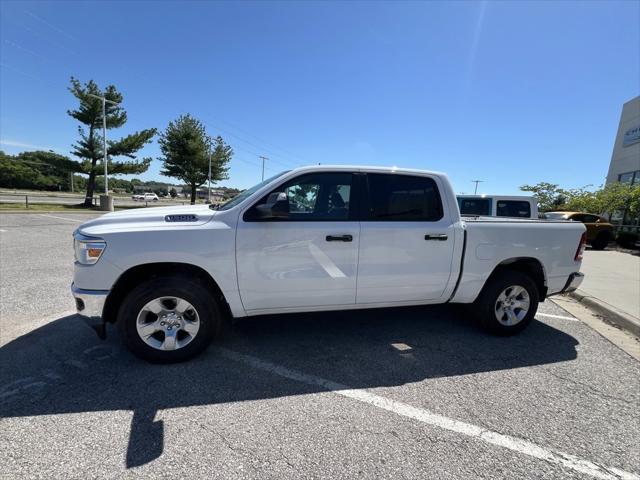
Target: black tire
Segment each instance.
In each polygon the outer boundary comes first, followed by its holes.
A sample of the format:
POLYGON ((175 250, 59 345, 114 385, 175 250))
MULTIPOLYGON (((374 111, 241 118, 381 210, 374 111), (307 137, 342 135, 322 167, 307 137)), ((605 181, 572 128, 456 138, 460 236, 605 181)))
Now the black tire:
POLYGON ((606 248, 608 244, 611 239, 611 234, 607 232, 600 232, 596 237, 591 243, 591 247, 595 250, 602 250, 606 248))
POLYGON ((494 334, 502 336, 508 336, 516 334, 520 332, 527 327, 534 317, 537 311, 539 300, 539 294, 537 286, 529 276, 521 272, 508 270, 502 270, 494 274, 485 286, 475 303, 476 310, 478 314, 478 319, 483 328, 494 334), (525 289, 529 297, 529 309, 523 319, 514 325, 505 325, 498 320, 496 313, 496 304, 501 293, 510 286, 519 286, 525 289))
POLYGON ((117 319, 117 323, 124 342, 134 355, 140 358, 153 363, 174 363, 184 361, 194 357, 206 349, 213 339, 221 333, 222 319, 219 306, 212 292, 201 282, 196 278, 177 275, 169 275, 150 279, 138 285, 126 296, 119 309, 117 319), (200 323, 199 329, 191 341, 181 348, 169 351, 160 350, 146 344, 138 333, 136 326, 138 314, 147 303, 155 299, 174 296, 185 300, 191 304, 199 317, 200 323))

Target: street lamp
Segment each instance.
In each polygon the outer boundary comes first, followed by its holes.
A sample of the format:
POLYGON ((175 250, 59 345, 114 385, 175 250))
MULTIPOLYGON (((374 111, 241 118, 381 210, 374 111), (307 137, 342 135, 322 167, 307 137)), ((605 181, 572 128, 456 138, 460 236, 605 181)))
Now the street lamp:
POLYGON ((213 156, 212 152, 209 152, 209 159, 208 180, 208 201, 211 206, 211 184, 212 164, 212 156, 213 156))
POLYGON ((107 99, 103 96, 94 95, 89 93, 87 96, 98 99, 102 101, 102 109, 103 131, 103 151, 104 155, 103 159, 104 169, 104 177, 105 195, 108 195, 108 166, 107 157, 106 128, 106 102, 114 105, 118 105, 118 103, 107 99))

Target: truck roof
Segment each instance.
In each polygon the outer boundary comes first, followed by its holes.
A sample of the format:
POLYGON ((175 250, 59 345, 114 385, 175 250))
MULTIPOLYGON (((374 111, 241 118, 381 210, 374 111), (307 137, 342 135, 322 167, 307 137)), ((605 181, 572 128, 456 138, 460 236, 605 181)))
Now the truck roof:
POLYGON ((290 171, 300 172, 310 170, 310 171, 327 170, 336 171, 336 170, 368 172, 377 173, 399 173, 429 175, 446 176, 446 174, 442 172, 419 169, 402 168, 395 166, 374 166, 352 165, 311 165, 298 167, 290 171))

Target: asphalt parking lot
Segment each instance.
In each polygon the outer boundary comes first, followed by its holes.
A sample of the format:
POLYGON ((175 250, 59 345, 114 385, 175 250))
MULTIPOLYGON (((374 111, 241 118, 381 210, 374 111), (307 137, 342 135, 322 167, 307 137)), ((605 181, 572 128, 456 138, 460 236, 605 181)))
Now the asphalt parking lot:
POLYGON ((113 328, 104 343, 75 315, 69 290, 72 274, 72 232, 88 215, 77 214, 0 214, 0 450, 0 476, 4 478, 117 478, 121 477, 242 478, 640 478, 640 363, 591 328, 550 301, 543 303, 535 322, 521 335, 510 338, 491 337, 475 327, 465 309, 447 306, 263 317, 240 322, 228 336, 192 362, 168 366, 150 365, 137 360, 122 347, 113 328))

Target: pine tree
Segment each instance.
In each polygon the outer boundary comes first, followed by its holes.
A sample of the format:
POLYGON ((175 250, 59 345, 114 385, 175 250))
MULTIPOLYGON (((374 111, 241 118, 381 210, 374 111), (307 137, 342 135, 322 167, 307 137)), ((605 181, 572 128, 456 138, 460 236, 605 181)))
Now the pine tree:
MULTIPOLYGON (((114 85, 109 85, 102 91, 92 79, 83 85, 78 80, 72 77, 70 91, 80 101, 77 110, 67 110, 68 114, 88 128, 88 133, 82 125, 77 128, 81 139, 73 147, 72 153, 82 161, 82 172, 88 175, 87 188, 84 206, 91 206, 96 183, 96 177, 104 174, 103 165, 97 166, 98 160, 103 161, 102 124, 102 101, 89 95, 103 96, 108 100, 118 104, 106 103, 106 126, 108 130, 123 126, 127 120, 127 115, 121 105, 123 98, 114 85)), ((156 129, 152 128, 137 132, 117 140, 107 140, 108 175, 135 174, 145 172, 148 168, 152 159, 147 157, 137 162, 135 155, 145 144, 149 143, 156 133, 156 129), (128 157, 130 161, 114 161, 113 158, 121 156, 128 157)))
POLYGON ((161 172, 163 175, 179 179, 189 185, 191 192, 191 204, 195 204, 197 188, 206 182, 208 178, 209 161, 211 156, 211 178, 213 182, 227 178, 228 164, 233 154, 232 148, 218 135, 215 140, 208 136, 202 123, 188 114, 182 116, 170 123, 160 137, 159 143, 162 154, 163 168, 161 172))

